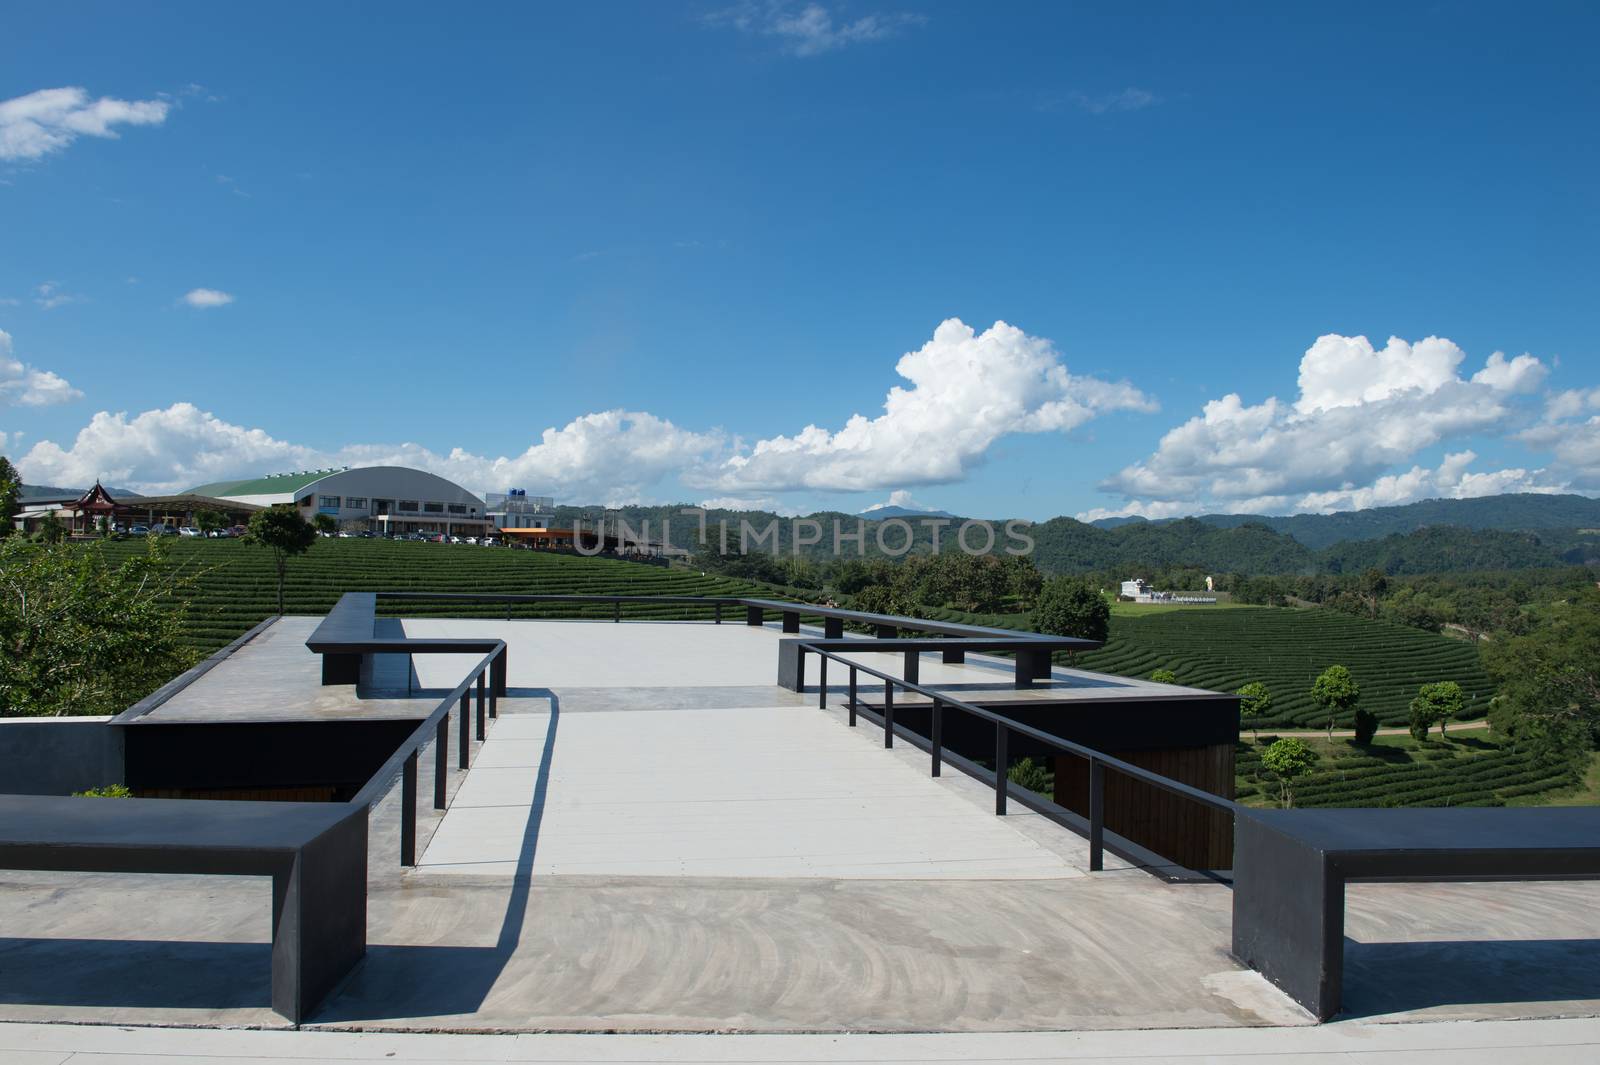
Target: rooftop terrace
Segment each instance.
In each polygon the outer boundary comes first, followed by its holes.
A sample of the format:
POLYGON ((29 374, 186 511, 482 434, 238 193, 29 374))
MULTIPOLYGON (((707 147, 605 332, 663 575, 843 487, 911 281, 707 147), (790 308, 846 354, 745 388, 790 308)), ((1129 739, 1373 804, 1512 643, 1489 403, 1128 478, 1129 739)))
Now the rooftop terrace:
MULTIPOLYGON (((429 620, 378 620, 382 638, 497 638, 507 645, 507 686, 466 771, 445 776, 446 810, 434 810, 434 758, 418 759, 415 866, 398 865, 406 789, 389 787, 372 809, 368 859, 367 956, 303 1028, 446 1032, 1038 1033, 1168 1029, 1301 1028, 1316 1018, 1230 953, 1232 890, 1225 877, 1168 879, 1111 852, 1093 874, 1085 836, 1017 802, 996 818, 993 788, 968 772, 929 773, 928 752, 909 739, 885 749, 883 729, 864 716, 851 728, 838 669, 821 708, 814 679, 799 693, 775 684, 780 640, 822 636, 820 630, 699 622, 429 620)), ((0 1021, 281 1028, 290 1023, 270 1009, 268 886, 258 878, 0 870, 0 1021)), ((1349 888, 1344 1012, 1362 1023, 1600 1016, 1600 883, 1356 883, 1349 888)), ((305 643, 321 619, 288 617, 269 625, 187 686, 126 726, 422 721, 482 655, 377 655, 362 685, 321 685, 321 664, 305 643)), ((923 655, 921 685, 985 705, 1203 694, 1056 667, 1032 689, 1015 689, 1013 662, 974 653, 953 664, 923 655)), ((0 1059, 14 1048, 58 1046, 46 1030, 0 1027, 0 1059)), ((980 1043, 899 1045, 894 1054, 963 1057, 980 1043)), ((903 666, 903 655, 865 652, 851 659, 887 671, 903 666)), ((1595 1043, 1593 1022, 1560 1038, 1595 1043)), ((1033 1055, 1045 1045, 1010 1042, 1007 1054, 1033 1055)))

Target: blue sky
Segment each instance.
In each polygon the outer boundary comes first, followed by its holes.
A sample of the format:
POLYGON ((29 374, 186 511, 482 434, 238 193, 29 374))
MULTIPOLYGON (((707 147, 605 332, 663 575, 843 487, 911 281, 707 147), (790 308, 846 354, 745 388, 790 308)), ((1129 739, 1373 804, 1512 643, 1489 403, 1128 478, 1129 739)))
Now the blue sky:
POLYGON ((1600 490, 1600 361, 1597 354, 1597 14, 1592 5, 990 5, 714 3, 699 5, 412 5, 36 6, 7 11, 0 105, 0 445, 30 480, 176 489, 226 476, 367 460, 424 464, 481 491, 520 487, 573 502, 744 500, 792 510, 865 508, 899 491, 926 505, 984 516, 1324 509, 1503 490, 1600 490))

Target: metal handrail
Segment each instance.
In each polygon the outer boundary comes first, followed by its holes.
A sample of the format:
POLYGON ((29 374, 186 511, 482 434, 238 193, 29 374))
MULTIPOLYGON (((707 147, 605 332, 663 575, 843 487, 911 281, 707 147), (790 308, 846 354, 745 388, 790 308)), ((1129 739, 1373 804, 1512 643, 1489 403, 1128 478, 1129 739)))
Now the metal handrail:
MULTIPOLYGON (((402 778, 400 863, 404 866, 416 866, 416 810, 419 751, 431 739, 435 742, 434 810, 447 809, 446 783, 448 770, 449 714, 459 704, 459 733, 458 772, 470 768, 471 718, 469 705, 472 689, 476 687, 476 738, 480 743, 486 739, 486 716, 497 717, 497 686, 485 682, 499 664, 502 672, 508 646, 503 640, 494 640, 495 647, 480 660, 386 760, 348 804, 373 807, 390 792, 397 772, 402 778)), ((405 641, 384 640, 389 645, 405 641)))
POLYGON ((830 659, 850 668, 847 707, 850 726, 856 725, 858 673, 864 673, 885 682, 884 724, 886 748, 892 747, 895 732, 893 696, 896 687, 925 696, 931 700, 930 733, 931 775, 939 776, 943 759, 942 742, 942 708, 948 705, 995 726, 995 814, 1004 816, 1007 808, 1007 741, 1013 732, 1060 751, 1087 759, 1090 768, 1089 831, 1091 872, 1103 870, 1104 832, 1104 770, 1109 768, 1160 789, 1234 815, 1240 808, 1236 802, 1140 767, 1097 750, 1051 734, 928 687, 853 661, 809 642, 800 645, 800 654, 816 653, 821 660, 818 707, 826 708, 827 688, 826 664, 830 659))

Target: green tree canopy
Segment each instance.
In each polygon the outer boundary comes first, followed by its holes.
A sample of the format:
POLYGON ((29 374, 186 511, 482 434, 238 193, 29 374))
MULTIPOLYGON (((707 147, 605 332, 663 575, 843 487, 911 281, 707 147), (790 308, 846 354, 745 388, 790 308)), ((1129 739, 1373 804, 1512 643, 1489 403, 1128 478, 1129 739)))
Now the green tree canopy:
POLYGON ((1293 806, 1293 783, 1295 779, 1310 772, 1319 759, 1317 753, 1297 737, 1284 737, 1275 741, 1262 752, 1261 758, 1263 766, 1279 780, 1281 800, 1285 808, 1293 806))
POLYGON ((1160 668, 1153 671, 1150 675, 1149 679, 1154 682, 1168 684, 1176 684, 1178 679, 1176 673, 1172 670, 1168 668, 1160 668))
POLYGON ((1042 633, 1104 641, 1109 631, 1110 606, 1094 585, 1086 580, 1069 577, 1057 577, 1044 581, 1033 615, 1034 629, 1042 633))
POLYGON ((316 529, 303 520, 296 510, 274 507, 259 511, 252 515, 247 527, 246 542, 264 546, 271 550, 277 574, 277 596, 278 614, 282 616, 284 608, 284 586, 289 558, 307 552, 316 543, 316 529))
POLYGON ((1268 713, 1272 704, 1272 694, 1265 683, 1254 681, 1245 684, 1236 693, 1240 699, 1240 714, 1242 720, 1249 723, 1254 737, 1258 739, 1257 722, 1268 713))
POLYGON ((1441 736, 1445 734, 1446 721, 1450 717, 1459 715, 1465 708, 1465 695, 1458 683, 1453 680, 1421 685, 1417 695, 1409 705, 1411 735, 1420 741, 1426 741, 1429 726, 1439 724, 1441 736))
POLYGON ((14 531, 14 521, 20 507, 20 476, 5 456, 0 456, 0 539, 8 536, 14 531))
POLYGON ((194 655, 182 642, 183 593, 186 586, 168 562, 161 541, 152 539, 145 554, 114 567, 107 563, 99 545, 50 545, 13 537, 0 543, 0 716, 114 715, 190 666, 194 655))
POLYGON ((1525 741, 1554 750, 1587 750, 1600 740, 1600 591, 1590 588, 1551 609, 1543 623, 1525 635, 1486 643, 1486 664, 1499 689, 1490 717, 1495 728, 1521 743, 1525 741))
POLYGON ((1310 694, 1314 702, 1328 713, 1328 734, 1331 742, 1332 732, 1343 715, 1354 710, 1359 700, 1360 689, 1347 667, 1340 665, 1333 665, 1324 670, 1313 683, 1310 694))

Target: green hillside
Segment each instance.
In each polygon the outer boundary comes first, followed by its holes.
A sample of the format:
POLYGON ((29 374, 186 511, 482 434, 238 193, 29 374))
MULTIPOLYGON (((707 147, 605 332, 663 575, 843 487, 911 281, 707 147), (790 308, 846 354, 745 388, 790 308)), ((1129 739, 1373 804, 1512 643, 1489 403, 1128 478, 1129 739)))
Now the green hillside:
POLYGON ((1349 666, 1362 690, 1361 706, 1377 714, 1384 725, 1403 725, 1408 717, 1407 705, 1422 683, 1454 679, 1467 691, 1469 716, 1482 716, 1492 689, 1473 646, 1416 629, 1361 619, 1323 609, 1240 608, 1223 610, 1194 608, 1135 616, 1113 616, 1108 644, 1101 650, 1076 656, 1082 668, 1132 676, 1146 676, 1158 667, 1174 670, 1180 683, 1229 692, 1254 679, 1266 683, 1275 697, 1270 717, 1262 726, 1315 728, 1326 724, 1307 694, 1316 676, 1330 664, 1349 666))
MULTIPOLYGON (((320 539, 308 554, 290 561, 284 607, 289 614, 323 614, 346 592, 392 590, 561 594, 744 595, 774 596, 777 590, 765 585, 628 562, 507 549, 359 539, 320 539)), ((232 540, 168 540, 171 556, 194 580, 188 627, 192 644, 203 653, 218 648, 275 612, 275 578, 268 551, 232 540)), ((506 606, 414 603, 380 604, 380 611, 415 616, 506 616, 506 606)), ((513 616, 611 616, 609 605, 550 605, 515 606, 513 616)), ((711 614, 691 605, 627 606, 624 616, 678 618, 711 614)), ((100 545, 113 561, 146 550, 143 542, 131 540, 100 545)))

